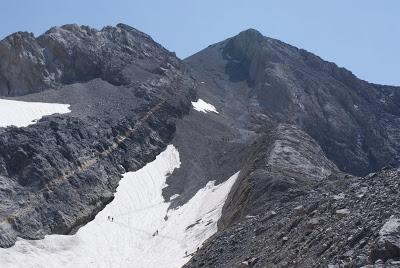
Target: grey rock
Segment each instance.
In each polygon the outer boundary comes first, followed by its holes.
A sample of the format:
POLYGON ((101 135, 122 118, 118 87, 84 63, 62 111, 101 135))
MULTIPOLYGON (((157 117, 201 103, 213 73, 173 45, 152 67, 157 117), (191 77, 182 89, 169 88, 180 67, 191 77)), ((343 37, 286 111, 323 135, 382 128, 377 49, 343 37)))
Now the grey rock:
POLYGON ((296 214, 301 215, 305 214, 305 210, 304 206, 301 205, 296 207, 295 206, 294 210, 296 214))
POLYGON ((400 95, 398 88, 368 83, 357 78, 351 72, 332 63, 324 61, 316 55, 274 39, 263 36, 255 30, 250 29, 226 40, 208 47, 185 60, 194 70, 200 81, 207 81, 198 88, 200 93, 215 100, 214 104, 224 107, 228 104, 237 107, 240 103, 239 98, 249 99, 244 115, 249 110, 252 114, 251 119, 269 126, 272 122, 295 124, 310 135, 321 147, 328 158, 334 162, 342 171, 357 175, 366 175, 390 163, 396 165, 399 141, 397 133, 398 123, 396 119, 400 113, 400 108, 397 101, 400 95))
POLYGON ((306 224, 306 228, 310 229, 314 229, 315 228, 321 224, 321 220, 318 218, 313 218, 309 220, 308 220, 306 224))
POLYGON ((68 25, 54 28, 37 38, 25 33, 16 33, 0 42, 0 95, 22 95, 15 100, 71 103, 71 114, 49 116, 26 128, 11 127, 0 130, 0 173, 1 183, 0 200, 0 247, 8 247, 13 245, 17 237, 28 239, 41 239, 47 234, 73 234, 78 228, 94 218, 96 214, 110 202, 123 172, 136 170, 155 158, 172 140, 176 129, 174 122, 189 112, 194 95, 194 81, 180 60, 146 35, 128 26, 107 27, 100 31, 83 26, 68 25))
POLYGON ((52 28, 36 39, 31 33, 21 32, 10 35, 0 42, 0 91, 0 95, 7 96, 15 96, 42 91, 49 88, 56 88, 64 84, 89 81, 96 78, 100 78, 114 85, 126 85, 136 80, 141 80, 151 73, 157 73, 162 68, 170 64, 175 65, 177 61, 173 54, 168 52, 155 42, 147 35, 133 28, 123 24, 119 24, 115 27, 105 27, 101 31, 85 26, 79 26, 75 24, 52 28), (166 61, 166 55, 170 56, 173 61, 166 61), (154 62, 162 63, 166 65, 160 66, 154 62), (146 67, 147 72, 138 66, 146 67))
MULTIPOLYGON (((227 199, 219 225, 219 232, 195 256, 211 267, 234 267, 243 260, 243 255, 251 253, 260 258, 256 267, 324 267, 330 264, 340 267, 355 267, 356 262, 360 265, 373 265, 372 259, 367 258, 375 244, 374 239, 383 220, 392 214, 398 214, 396 203, 399 199, 396 193, 398 176, 390 167, 398 167, 399 137, 399 88, 372 84, 357 78, 349 71, 303 50, 264 36, 251 29, 226 40, 210 46, 185 60, 193 70, 194 77, 205 82, 198 86, 198 95, 218 107, 222 117, 242 133, 252 133, 249 139, 241 138, 248 151, 241 163, 239 177, 227 199), (226 248, 233 233, 241 242, 239 247, 226 248), (252 222, 244 218, 248 214, 260 216, 252 222), (306 213, 297 213, 293 208, 303 206, 306 213), (272 210, 278 212, 273 218, 267 213, 272 210), (362 177, 372 172, 377 174, 362 177), (223 253, 216 254, 223 247, 223 253), (378 171, 387 165, 386 170, 378 171), (285 236, 288 240, 282 243, 285 236), (237 234, 240 225, 241 231, 237 234)), ((196 263, 190 262, 184 267, 199 267, 196 263)))
POLYGON ((339 217, 344 217, 350 214, 351 213, 349 209, 345 208, 343 209, 336 210, 335 214, 336 213, 339 217))
POLYGON ((371 253, 372 260, 381 260, 385 261, 389 259, 400 258, 400 218, 389 218, 385 223, 379 231, 379 236, 377 240, 376 246, 371 253))

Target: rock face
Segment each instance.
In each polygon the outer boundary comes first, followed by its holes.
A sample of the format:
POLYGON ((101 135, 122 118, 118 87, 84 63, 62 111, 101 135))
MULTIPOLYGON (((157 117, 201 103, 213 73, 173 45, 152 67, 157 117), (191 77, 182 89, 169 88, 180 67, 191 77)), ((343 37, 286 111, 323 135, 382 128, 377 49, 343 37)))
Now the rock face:
POLYGON ((145 79, 148 75, 144 69, 151 73, 163 73, 168 63, 168 54, 171 58, 175 57, 152 40, 149 36, 129 26, 119 23, 116 27, 105 27, 100 31, 86 26, 68 25, 52 28, 44 34, 36 38, 31 33, 19 32, 11 35, 0 42, 0 56, 2 60, 0 64, 0 95, 7 96, 16 96, 41 91, 45 89, 58 87, 64 84, 89 81, 95 78, 100 78, 114 85, 126 85, 133 81, 145 79), (147 58, 153 58, 154 62, 150 62, 147 58))
POLYGON ((274 39, 265 37, 251 28, 234 37, 211 46, 188 58, 186 62, 199 73, 198 77, 207 83, 203 87, 214 87, 205 91, 211 91, 221 99, 228 102, 228 95, 249 99, 246 109, 251 112, 252 117, 264 122, 287 123, 297 125, 318 142, 325 153, 341 170, 357 175, 365 175, 390 163, 396 164, 399 141, 397 131, 400 108, 397 101, 400 92, 398 88, 375 85, 358 79, 350 72, 331 63, 327 62, 312 54, 274 39))
POLYGON ((207 242, 195 255, 185 267, 239 267, 246 259, 257 258, 258 262, 251 267, 381 267, 372 265, 381 263, 383 267, 399 267, 399 235, 398 224, 399 210, 397 205, 400 200, 398 195, 400 174, 396 169, 379 172, 374 178, 368 177, 363 178, 344 175, 331 175, 328 179, 310 181, 308 185, 282 192, 278 196, 272 197, 260 206, 261 210, 250 217, 246 217, 223 229, 207 242), (337 194, 345 194, 345 199, 334 199, 337 194), (342 215, 337 214, 338 209, 350 211, 342 215), (297 212, 300 205, 304 208, 302 213, 297 212))
POLYGON ((379 231, 390 216, 398 214, 396 192, 398 175, 396 170, 386 171, 362 178, 353 176, 364 176, 385 166, 397 166, 399 147, 398 123, 399 113, 398 99, 399 88, 376 85, 357 79, 351 72, 325 61, 310 53, 273 39, 265 37, 254 30, 247 30, 234 37, 211 46, 184 60, 192 68, 194 77, 201 82, 198 86, 198 96, 216 107, 228 128, 232 129, 233 140, 242 145, 242 155, 224 150, 226 159, 240 159, 240 174, 225 204, 222 217, 219 223, 220 231, 203 246, 185 267, 236 267, 249 266, 248 260, 254 258, 258 260, 252 267, 334 267, 357 267, 382 262, 395 267, 397 259, 395 247, 379 241, 379 231))
POLYGON ((0 228, 0 247, 12 246, 18 236, 29 239, 38 239, 49 233, 67 234, 89 221, 112 199, 122 173, 138 169, 150 161, 165 148, 174 136, 176 120, 189 112, 191 101, 195 95, 194 82, 180 60, 142 33, 128 26, 106 27, 101 31, 74 25, 67 25, 59 28, 53 28, 37 39, 26 33, 14 34, 1 42, 1 51, 10 59, 1 61, 0 78, 0 93, 6 95, 20 95, 32 92, 39 92, 22 96, 16 100, 70 103, 72 110, 70 114, 45 117, 37 123, 25 128, 9 127, 0 131, 0 228), (43 91, 47 86, 57 89, 43 91))
POLYGON ((400 219, 392 217, 393 218, 388 219, 383 226, 379 232, 379 236, 377 240, 376 247, 372 252, 371 257, 374 261, 379 260, 388 261, 386 260, 391 259, 400 258, 400 219))
MULTIPOLYGON (((330 161, 326 158, 318 144, 308 135, 293 125, 280 124, 275 128, 266 133, 252 145, 253 150, 249 153, 249 157, 242 167, 240 175, 236 184, 232 190, 225 205, 223 215, 220 221, 220 227, 229 226, 231 223, 248 215, 256 215, 265 209, 265 204, 280 198, 281 194, 289 191, 295 196, 304 192, 308 185, 314 182, 324 180, 333 173, 338 173, 337 167, 330 161)), ((297 210, 300 214, 304 210, 304 206, 299 206, 297 210)))

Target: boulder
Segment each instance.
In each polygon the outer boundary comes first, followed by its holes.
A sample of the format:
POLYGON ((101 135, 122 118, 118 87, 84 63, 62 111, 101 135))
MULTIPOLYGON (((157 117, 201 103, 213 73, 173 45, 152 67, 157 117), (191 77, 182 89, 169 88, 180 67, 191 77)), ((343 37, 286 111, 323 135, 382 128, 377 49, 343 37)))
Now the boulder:
POLYGON ((340 217, 344 217, 350 214, 350 210, 346 208, 344 209, 342 209, 336 210, 336 214, 340 217))
POLYGON ((303 205, 299 205, 301 206, 298 206, 294 208, 295 214, 299 215, 303 215, 305 213, 305 209, 303 205))
POLYGON ((384 261, 391 259, 400 258, 400 218, 389 218, 379 231, 379 236, 377 239, 376 244, 374 248, 371 253, 371 260, 375 261, 380 259, 384 261))

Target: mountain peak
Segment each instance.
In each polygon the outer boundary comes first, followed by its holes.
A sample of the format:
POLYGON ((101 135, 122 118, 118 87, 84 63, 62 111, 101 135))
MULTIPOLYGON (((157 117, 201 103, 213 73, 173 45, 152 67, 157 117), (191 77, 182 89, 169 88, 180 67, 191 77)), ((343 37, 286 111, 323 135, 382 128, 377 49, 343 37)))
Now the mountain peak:
POLYGON ((133 27, 123 23, 118 23, 116 26, 116 28, 119 28, 129 32, 137 34, 145 37, 150 39, 152 38, 148 35, 140 31, 133 27))
POLYGON ((259 48, 261 43, 265 40, 266 37, 265 37, 258 31, 254 29, 250 28, 241 32, 235 36, 227 40, 228 41, 226 49, 231 50, 233 50, 232 53, 242 51, 238 54, 248 54, 249 51, 253 52, 259 48))
POLYGON ((250 28, 248 29, 243 31, 238 34, 231 39, 246 41, 251 42, 258 42, 262 41, 262 40, 267 37, 264 36, 258 31, 252 28, 250 28))
POLYGON ((131 26, 128 25, 123 23, 119 23, 115 26, 118 28, 124 29, 130 31, 137 31, 136 29, 131 26))
POLYGON ((249 28, 245 30, 240 32, 237 36, 241 36, 254 37, 252 38, 256 37, 257 38, 264 37, 259 31, 253 28, 249 28))

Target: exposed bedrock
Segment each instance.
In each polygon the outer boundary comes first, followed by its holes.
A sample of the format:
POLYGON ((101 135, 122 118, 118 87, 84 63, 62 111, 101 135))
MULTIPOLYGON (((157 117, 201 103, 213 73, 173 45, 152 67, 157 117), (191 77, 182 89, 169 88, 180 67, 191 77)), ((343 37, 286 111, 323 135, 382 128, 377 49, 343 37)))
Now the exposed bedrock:
POLYGON ((268 131, 251 145, 251 150, 242 166, 240 175, 225 204, 222 217, 220 221, 220 227, 223 228, 230 225, 234 222, 242 219, 247 215, 257 214, 265 209, 265 205, 272 202, 284 202, 291 195, 301 194, 309 190, 310 184, 327 179, 333 173, 338 173, 337 167, 329 160, 325 156, 321 148, 309 135, 292 125, 281 124, 276 127, 268 131), (289 196, 283 198, 287 193, 289 196))
POLYGON ((232 134, 224 134, 223 142, 241 141, 241 155, 224 150, 229 159, 240 159, 240 174, 227 199, 219 225, 219 232, 208 240, 185 267, 327 267, 359 267, 373 264, 399 266, 398 246, 399 240, 397 223, 398 213, 398 171, 389 169, 398 166, 399 138, 399 88, 372 84, 357 78, 349 71, 303 50, 264 36, 254 30, 250 29, 222 42, 210 46, 185 60, 199 81, 198 96, 217 107, 225 125, 231 126, 232 134), (365 175, 383 169, 380 173, 365 175))
MULTIPOLYGON (((152 160, 170 143, 176 130, 175 121, 190 112, 192 101, 195 97, 194 82, 185 66, 172 54, 150 39, 147 35, 127 26, 107 27, 101 31, 74 25, 53 28, 37 39, 25 33, 17 33, 1 41, 3 47, 11 41, 15 42, 7 48, 13 51, 3 52, 13 59, 18 58, 17 62, 8 62, 18 71, 0 69, 0 74, 7 78, 8 89, 0 88, 1 94, 20 95, 32 92, 37 93, 20 96, 17 100, 67 103, 71 105, 71 114, 47 116, 35 124, 25 128, 10 127, 1 130, 0 135, 0 235, 0 247, 13 246, 17 236, 28 239, 41 239, 44 235, 53 233, 64 234, 72 232, 92 219, 112 198, 122 173, 136 170, 152 160), (33 74, 25 72, 25 68, 31 69, 40 68, 40 72, 33 74), (25 74, 17 79, 14 75, 21 72, 25 74), (57 87, 50 90, 42 90, 47 87, 57 87), (14 78, 18 80, 20 84, 14 84, 14 78), (49 78, 40 76, 49 73, 49 78), (38 79, 33 81, 29 75, 38 79)), ((0 64, 8 64, 6 59, 0 64)))
POLYGON ((274 194, 275 198, 267 202, 254 214, 249 214, 239 221, 222 230, 206 242, 185 267, 334 267, 400 267, 399 244, 400 240, 399 225, 398 195, 400 174, 398 170, 385 170, 362 178, 345 175, 332 175, 321 181, 310 181, 307 186, 274 194))
POLYGON ((195 71, 196 77, 206 82, 199 87, 199 93, 218 106, 224 106, 227 111, 230 105, 236 108, 238 104, 246 104, 242 114, 250 113, 250 120, 268 123, 272 122, 293 124, 298 126, 316 140, 327 156, 332 161, 343 171, 358 175, 365 175, 388 164, 397 165, 399 146, 399 136, 396 130, 399 126, 398 117, 400 113, 398 88, 372 84, 357 78, 349 71, 324 60, 306 51, 289 45, 277 40, 263 36, 257 31, 250 29, 224 41, 210 46, 185 60, 195 71))
POLYGON ((66 84, 89 81, 95 78, 100 78, 114 85, 126 85, 132 81, 146 79, 151 73, 162 74, 168 64, 177 64, 177 59, 173 53, 169 52, 155 42, 147 35, 127 25, 119 24, 115 27, 108 26, 100 30, 88 27, 72 24, 59 27, 54 27, 35 39, 32 33, 18 32, 7 37, 0 42, 0 95, 7 96, 17 96, 40 91, 50 88, 54 88, 66 84))

